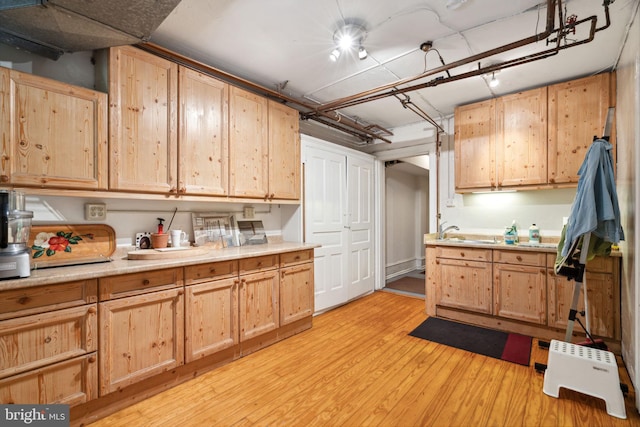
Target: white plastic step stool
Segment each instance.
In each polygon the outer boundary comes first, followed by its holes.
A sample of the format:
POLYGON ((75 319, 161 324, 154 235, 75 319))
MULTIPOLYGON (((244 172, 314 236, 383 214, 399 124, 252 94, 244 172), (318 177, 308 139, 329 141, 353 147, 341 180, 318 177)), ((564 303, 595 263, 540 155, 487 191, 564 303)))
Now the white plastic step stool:
POLYGON ((550 344, 548 361, 544 376, 543 393, 558 399, 560 386, 562 387, 605 400, 606 410, 609 415, 626 420, 626 413, 623 394, 620 386, 618 368, 615 355, 608 351, 577 345, 563 341, 551 340, 550 344))

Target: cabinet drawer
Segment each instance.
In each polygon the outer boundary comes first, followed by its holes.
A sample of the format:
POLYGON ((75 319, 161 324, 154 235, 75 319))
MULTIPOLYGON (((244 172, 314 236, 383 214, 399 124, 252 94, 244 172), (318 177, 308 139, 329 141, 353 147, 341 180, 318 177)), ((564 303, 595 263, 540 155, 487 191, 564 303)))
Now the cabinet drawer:
MULTIPOLYGON (((614 273, 614 265, 617 263, 614 257, 601 256, 597 256, 593 259, 587 263, 586 272, 614 273)), ((547 254, 547 266, 552 267, 555 265, 556 255, 547 254)))
POLYGON ((546 254, 541 252, 518 251, 504 250, 506 251, 496 250, 494 253, 494 263, 499 263, 521 265, 528 265, 546 267, 546 254))
POLYGON ((215 280, 238 276, 238 262, 234 260, 232 261, 224 261, 197 265, 185 267, 185 284, 190 285, 198 283, 202 283, 213 279, 215 280))
POLYGON ((89 280, 43 286, 9 290, 0 292, 0 320, 34 314, 43 312, 93 303, 97 302, 97 279, 89 280))
POLYGON ((278 268, 278 254, 268 255, 262 256, 243 259, 239 260, 239 265, 240 275, 248 273, 268 270, 278 268))
POLYGON ((98 368, 96 352, 78 357, 0 380, 0 404, 66 404, 73 406, 87 402, 98 397, 97 388, 98 368))
POLYGON ((96 351, 97 341, 97 304, 92 304, 87 306, 77 307, 46 313, 7 320, 0 322, 0 378, 20 373, 91 352, 96 351))
POLYGON ((492 251, 489 249, 462 247, 456 247, 438 246, 436 250, 436 258, 464 259, 478 261, 492 261, 492 251))
POLYGON ((313 249, 305 250, 293 252, 289 252, 280 254, 280 268, 285 267, 311 261, 313 261, 314 253, 313 249))
POLYGON ((174 268, 172 269, 156 270, 146 272, 101 278, 99 282, 100 301, 142 294, 148 292, 169 289, 179 287, 183 285, 183 268, 174 268))

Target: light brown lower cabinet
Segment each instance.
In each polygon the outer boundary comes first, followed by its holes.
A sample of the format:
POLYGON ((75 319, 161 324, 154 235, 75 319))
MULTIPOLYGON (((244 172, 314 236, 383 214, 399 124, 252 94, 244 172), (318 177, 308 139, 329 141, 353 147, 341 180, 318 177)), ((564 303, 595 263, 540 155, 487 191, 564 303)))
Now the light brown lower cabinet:
POLYGON ((454 308, 464 309, 482 313, 491 314, 492 308, 492 277, 491 250, 468 248, 453 248, 443 247, 436 250, 437 280, 440 285, 437 291, 436 298, 437 304, 454 308))
POLYGON ((185 267, 185 359, 187 363, 237 345, 239 341, 239 335, 238 266, 238 262, 234 260, 185 267))
MULTIPOLYGON (((584 288, 587 287, 589 325, 590 333, 597 336, 616 339, 620 339, 619 288, 616 284, 620 282, 617 268, 618 260, 611 258, 598 257, 587 264, 584 284, 581 289, 577 310, 580 312, 584 311, 584 288)), ((549 326, 566 329, 568 322, 568 317, 572 302, 575 282, 569 281, 563 276, 556 276, 552 268, 547 271, 548 297, 549 304, 548 321, 549 326)), ((574 326, 575 331, 583 332, 577 322, 574 326)), ((585 317, 579 316, 580 320, 587 326, 585 317)), ((551 258, 547 261, 549 266, 553 266, 551 258)))
POLYGON ((546 282, 546 262, 544 253, 509 251, 494 251, 494 262, 493 266, 494 274, 493 282, 494 296, 494 307, 493 314, 497 316, 544 325, 547 319, 546 282))
POLYGON ((62 403, 74 406, 97 397, 97 349, 98 341, 96 291, 96 280, 90 280, 81 282, 63 283, 55 286, 46 286, 0 292, 0 297, 4 320, 0 320, 0 404, 54 403, 62 403))
POLYGON ((105 296, 102 288, 113 288, 115 283, 120 284, 119 294, 140 294, 99 302, 100 328, 99 356, 100 360, 100 396, 110 393, 141 380, 175 368, 184 364, 184 294, 182 269, 168 269, 99 279, 100 295, 105 296), (170 277, 175 288, 155 291, 154 286, 167 287, 166 277, 170 277), (123 282, 127 285, 126 289, 122 287, 123 282))
MULTIPOLYGON (((564 276, 557 276, 553 270, 556 254, 526 250, 508 249, 484 249, 459 246, 427 246, 426 309, 427 315, 445 317, 464 322, 522 333, 548 339, 562 339, 566 330, 575 282, 564 276)), ((620 321, 620 257, 595 257, 586 267, 585 282, 587 287, 589 326, 591 333, 596 336, 609 339, 609 343, 619 347, 621 338, 620 321)), ((584 336, 582 329, 577 322, 574 326, 574 334, 584 336)), ((584 311, 583 287, 577 310, 584 311)), ((584 317, 580 316, 581 321, 587 326, 584 317)))
POLYGON ((239 320, 240 328, 240 341, 246 341, 271 331, 275 331, 279 326, 279 279, 278 270, 274 268, 269 270, 248 274, 240 275, 240 312, 239 320))
POLYGON ((97 383, 98 379, 98 373, 97 352, 59 362, 0 380, 0 402, 4 403, 29 404, 66 404, 73 406, 87 402, 98 397, 97 383))
POLYGON ((314 307, 313 248, 296 251, 118 275, 89 280, 10 290, 0 292, 0 404, 63 403, 72 406, 72 422, 79 425, 120 409, 132 402, 166 389, 167 385, 179 383, 311 327, 314 307))

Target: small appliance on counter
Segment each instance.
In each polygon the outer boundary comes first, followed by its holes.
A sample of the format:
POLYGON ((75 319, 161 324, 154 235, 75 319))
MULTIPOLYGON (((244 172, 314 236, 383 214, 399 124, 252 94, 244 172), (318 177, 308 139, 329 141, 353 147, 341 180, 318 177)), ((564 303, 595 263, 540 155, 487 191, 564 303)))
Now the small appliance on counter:
POLYGON ((28 241, 30 234, 33 212, 24 210, 25 204, 24 194, 20 192, 11 190, 0 190, 0 279, 20 277, 29 277, 31 269, 30 260, 30 249, 28 245, 28 241))

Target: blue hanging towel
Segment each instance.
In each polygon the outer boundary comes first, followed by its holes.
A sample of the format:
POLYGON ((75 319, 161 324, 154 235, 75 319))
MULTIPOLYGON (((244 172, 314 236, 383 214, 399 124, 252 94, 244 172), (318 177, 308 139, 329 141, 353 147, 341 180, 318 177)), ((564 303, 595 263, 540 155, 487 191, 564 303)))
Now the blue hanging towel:
POLYGON ((580 238, 588 233, 592 233, 592 241, 589 247, 588 259, 595 257, 594 248, 598 248, 597 253, 610 252, 610 245, 624 240, 624 233, 620 223, 620 213, 613 170, 613 162, 611 153, 612 145, 604 139, 596 139, 589 148, 578 172, 579 178, 576 195, 571 210, 568 222, 563 232, 564 239, 558 247, 559 252, 556 262, 556 272, 564 261, 578 245, 580 238))

